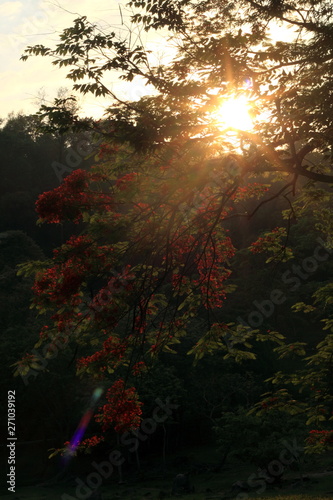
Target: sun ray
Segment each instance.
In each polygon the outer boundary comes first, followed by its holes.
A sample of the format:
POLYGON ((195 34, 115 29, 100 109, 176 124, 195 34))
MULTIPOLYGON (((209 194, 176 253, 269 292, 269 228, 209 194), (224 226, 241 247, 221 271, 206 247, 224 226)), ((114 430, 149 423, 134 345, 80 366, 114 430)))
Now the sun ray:
POLYGON ((247 131, 252 129, 254 125, 251 113, 251 103, 246 95, 239 95, 237 96, 232 96, 224 101, 219 108, 214 114, 219 127, 224 129, 227 128, 238 130, 247 131))

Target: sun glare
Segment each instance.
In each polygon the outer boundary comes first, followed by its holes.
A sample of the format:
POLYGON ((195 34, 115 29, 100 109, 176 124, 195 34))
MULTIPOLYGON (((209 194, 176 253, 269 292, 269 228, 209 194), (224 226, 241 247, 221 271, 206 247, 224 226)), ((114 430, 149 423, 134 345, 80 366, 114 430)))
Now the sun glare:
POLYGON ((245 131, 249 130, 253 128, 253 120, 251 116, 251 106, 250 102, 244 94, 240 96, 231 97, 224 102, 216 113, 216 119, 220 126, 224 128, 228 128, 245 131))

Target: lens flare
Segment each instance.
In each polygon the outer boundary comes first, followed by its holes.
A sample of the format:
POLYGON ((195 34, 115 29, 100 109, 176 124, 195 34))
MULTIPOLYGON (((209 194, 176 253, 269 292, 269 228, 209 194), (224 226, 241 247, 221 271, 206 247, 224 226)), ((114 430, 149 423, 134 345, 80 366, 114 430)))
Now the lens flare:
POLYGON ((244 81, 244 83, 243 88, 249 90, 247 89, 251 89, 253 87, 253 83, 252 78, 246 78, 244 81))
POLYGON ((103 393, 103 388, 99 387, 94 390, 91 398, 88 409, 82 417, 77 428, 74 433, 68 445, 64 454, 64 459, 67 463, 71 457, 75 454, 75 451, 79 445, 82 439, 92 417, 94 413, 95 406, 103 393))

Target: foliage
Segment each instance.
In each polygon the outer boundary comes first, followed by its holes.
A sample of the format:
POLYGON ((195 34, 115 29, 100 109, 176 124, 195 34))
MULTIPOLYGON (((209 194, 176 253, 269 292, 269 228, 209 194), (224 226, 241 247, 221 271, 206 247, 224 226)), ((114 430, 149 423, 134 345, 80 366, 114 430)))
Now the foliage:
POLYGON ((304 424, 301 419, 296 420, 290 417, 281 419, 281 413, 273 409, 260 416, 256 415, 250 414, 243 408, 239 408, 236 412, 225 412, 218 422, 215 431, 217 433, 219 449, 223 453, 227 453, 244 461, 248 461, 262 467, 266 467, 273 460, 277 459, 284 448, 283 441, 304 439, 304 430, 302 431, 304 424))
MULTIPOLYGON (((66 101, 56 102, 54 108, 43 109, 52 127, 64 131, 86 126, 104 138, 92 171, 77 170, 68 176, 59 187, 40 196, 36 204, 40 221, 59 224, 68 220, 83 224, 82 234, 71 238, 56 250, 44 269, 35 268, 34 305, 41 313, 48 312, 54 320, 41 331, 40 343, 61 333, 79 346, 78 373, 105 380, 113 388, 134 375, 141 361, 150 370, 160 352, 176 353, 183 341, 190 336, 194 318, 202 318, 203 332, 188 351, 198 359, 217 350, 224 351, 224 357, 246 362, 256 359, 257 344, 267 339, 278 344, 274 352, 283 359, 288 353, 301 357, 301 370, 277 373, 270 381, 283 386, 278 392, 280 406, 294 413, 307 412, 309 425, 330 420, 333 393, 331 385, 332 338, 324 333, 315 351, 300 341, 283 346, 284 336, 277 332, 255 330, 222 316, 227 295, 236 289, 231 283, 234 258, 237 250, 229 231, 231 222, 243 218, 250 222, 259 210, 278 199, 282 200, 286 227, 269 226, 251 242, 249 249, 271 253, 266 265, 289 260, 294 256, 287 243, 293 220, 307 216, 309 209, 313 209, 318 233, 325 237, 329 246, 332 238, 331 193, 328 186, 333 183, 332 146, 331 80, 333 69, 331 7, 326 1, 257 2, 241 0, 232 3, 207 0, 172 2, 150 1, 130 2, 138 11, 133 18, 147 30, 167 27, 177 40, 178 52, 170 64, 152 67, 145 49, 89 23, 86 17, 75 19, 73 27, 64 30, 55 49, 39 45, 27 48, 22 60, 34 55, 52 57, 54 65, 68 67, 75 91, 114 98, 105 120, 80 122, 74 113, 66 112, 66 101), (130 81, 139 76, 155 87, 157 94, 135 102, 123 102, 105 84, 108 71, 119 71, 120 78, 130 81), (247 97, 253 118, 251 131, 229 126, 218 117, 220 108, 229 98, 247 97), (283 41, 273 39, 271 32, 276 23, 289 29, 289 36, 283 41), (311 396, 310 390, 313 383, 323 397, 311 396), (296 386, 302 393, 296 402, 295 390, 289 392, 289 386, 296 386)), ((314 292, 315 303, 322 305, 325 329, 331 330, 331 286, 327 283, 314 292)), ((21 269, 34 274, 33 265, 21 269)), ((257 406, 260 413, 263 409, 265 399, 257 406)), ((19 367, 29 366, 28 358, 19 367)))

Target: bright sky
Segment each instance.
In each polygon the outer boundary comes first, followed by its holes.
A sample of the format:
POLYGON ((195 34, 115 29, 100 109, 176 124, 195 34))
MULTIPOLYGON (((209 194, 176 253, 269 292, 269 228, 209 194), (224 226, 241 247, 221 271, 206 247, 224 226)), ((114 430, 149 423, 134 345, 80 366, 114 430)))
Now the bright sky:
MULTIPOLYGON (((0 47, 1 77, 0 118, 6 118, 10 112, 23 112, 27 114, 36 112, 39 107, 37 103, 38 96, 42 91, 50 104, 61 87, 71 89, 72 82, 64 77, 69 69, 60 69, 52 64, 50 59, 46 57, 30 57, 27 62, 20 61, 20 57, 28 45, 42 44, 53 47, 58 41, 58 37, 64 28, 72 26, 73 20, 78 17, 84 15, 92 22, 105 26, 119 34, 128 32, 125 27, 129 25, 129 12, 126 6, 127 0, 60 0, 0 0, 0 47)), ((133 84, 117 80, 117 75, 109 73, 108 77, 107 86, 121 98, 127 100, 136 100, 149 92, 142 81, 137 81, 133 84)), ((158 59, 165 62, 172 57, 173 50, 166 42, 167 36, 147 35, 144 31, 141 35, 146 48, 152 50, 158 59)), ((97 117, 102 116, 104 109, 112 102, 88 96, 81 98, 81 104, 84 114, 97 117)), ((273 36, 277 39, 285 39, 287 35, 285 28, 276 27, 276 32, 273 36)))
MULTIPOLYGON (((128 24, 126 0, 73 0, 69 1, 61 0, 0 0, 0 44, 1 76, 0 118, 5 118, 11 111, 18 112, 22 111, 27 114, 36 112, 38 108, 36 102, 38 95, 42 89, 48 99, 52 101, 60 87, 71 88, 71 81, 64 79, 68 69, 60 69, 52 64, 50 59, 46 57, 30 57, 27 62, 20 61, 20 56, 28 45, 42 44, 48 46, 54 46, 59 34, 63 29, 71 26, 74 19, 82 15, 86 15, 89 21, 99 23, 108 23, 118 33, 124 32, 125 28, 121 21, 128 24)), ((125 82, 117 81, 116 75, 110 75, 109 87, 122 98, 133 100, 138 99, 147 92, 142 81, 131 85, 125 82)), ((85 113, 89 115, 102 115, 106 102, 101 100, 97 108, 95 99, 91 96, 87 96, 82 103, 85 113)), ((163 58, 163 44, 161 38, 152 40, 144 39, 149 48, 160 51, 159 56, 163 58)))

